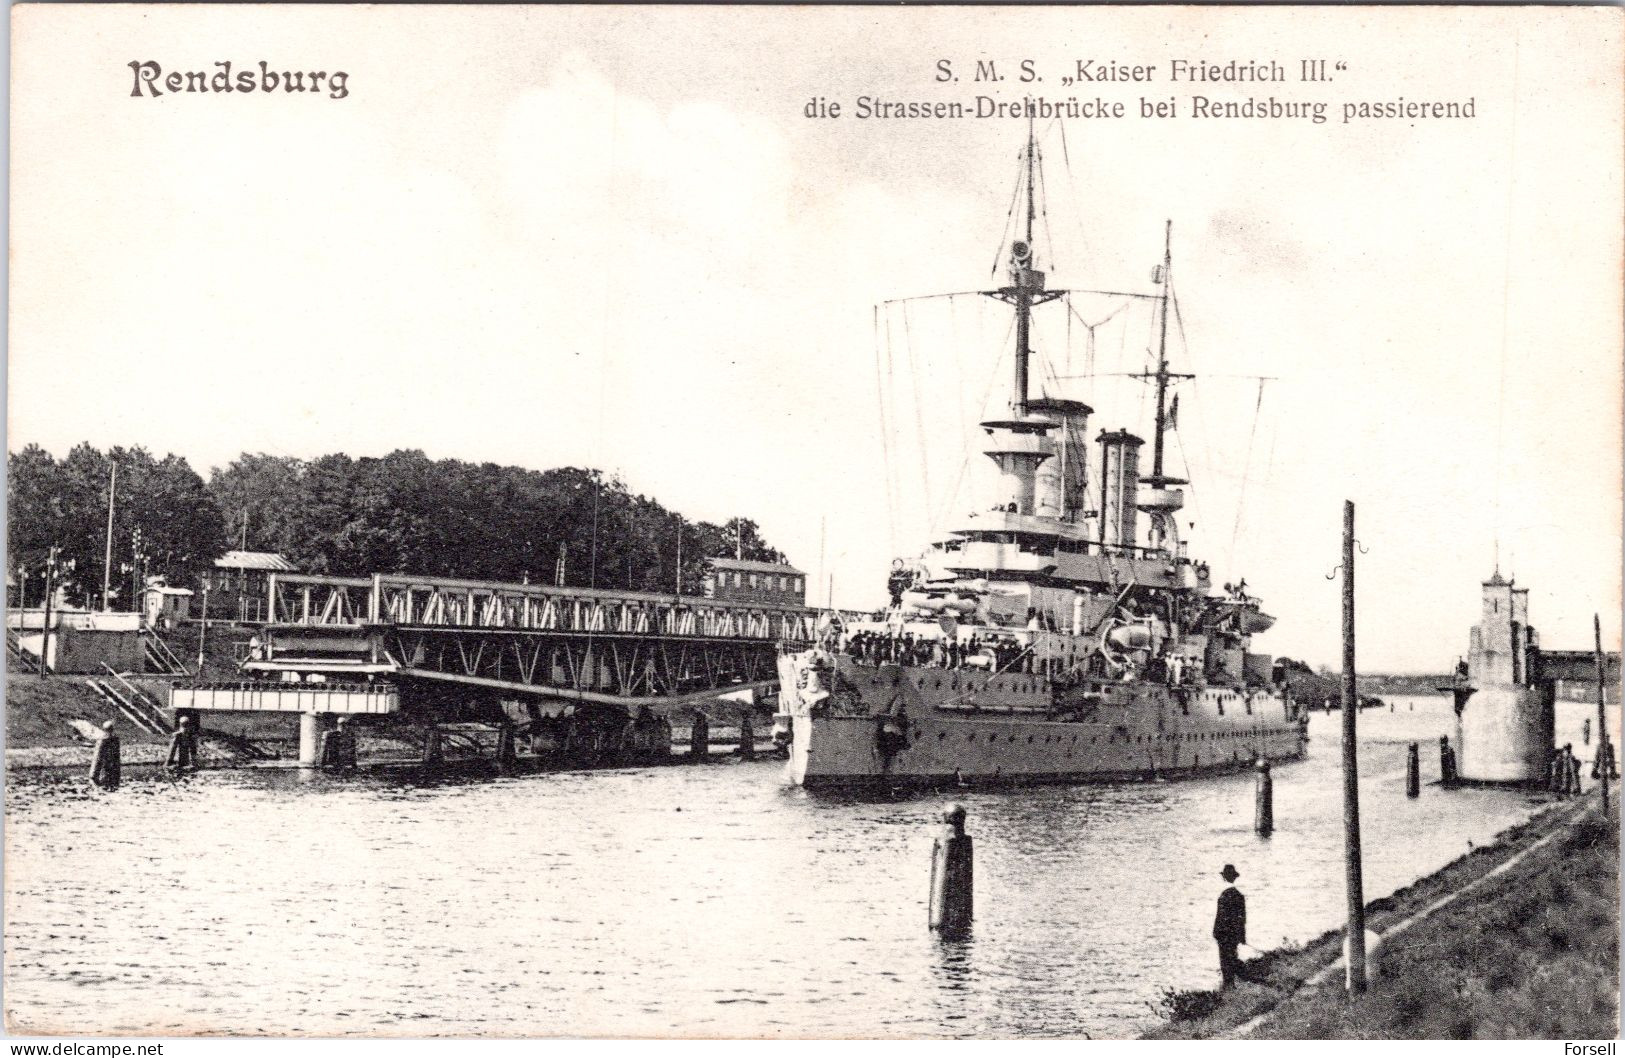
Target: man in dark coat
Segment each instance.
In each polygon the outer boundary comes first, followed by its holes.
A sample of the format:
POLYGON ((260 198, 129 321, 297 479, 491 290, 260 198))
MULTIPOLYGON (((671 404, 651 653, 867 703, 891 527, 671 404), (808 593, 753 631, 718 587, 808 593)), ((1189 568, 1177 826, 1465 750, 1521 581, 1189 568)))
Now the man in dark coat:
MULTIPOLYGON (((1223 890, 1218 898, 1213 930, 1213 936, 1218 946, 1223 988, 1230 988, 1234 982, 1242 977, 1241 964, 1237 954, 1238 945, 1246 943, 1246 915, 1245 898, 1232 884, 1223 890)), ((1222 879, 1232 883, 1240 876, 1234 865, 1226 864, 1221 871, 1222 879)))

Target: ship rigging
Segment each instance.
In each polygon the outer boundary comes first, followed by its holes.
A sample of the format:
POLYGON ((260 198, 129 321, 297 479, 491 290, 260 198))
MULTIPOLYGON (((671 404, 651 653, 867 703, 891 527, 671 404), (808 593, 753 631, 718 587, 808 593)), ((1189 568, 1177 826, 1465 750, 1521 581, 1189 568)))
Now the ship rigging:
MULTIPOLYGON (((1140 475, 1141 437, 1121 428, 1086 437, 1091 406, 1059 394, 1059 376, 1050 366, 1055 395, 1033 387, 1035 308, 1062 300, 1081 321, 1070 295, 1103 293, 1052 288, 1034 253, 1043 184, 1037 139, 1030 124, 1005 233, 1020 225, 1008 248, 1005 284, 977 293, 1012 308, 1013 381, 1005 408, 980 422, 980 447, 996 471, 992 506, 948 519, 917 559, 895 561, 885 610, 848 626, 831 619, 817 648, 782 655, 780 739, 789 744, 791 778, 810 785, 853 782, 1032 781, 1190 773, 1302 755, 1305 719, 1279 682, 1270 657, 1250 652, 1251 637, 1274 623, 1240 582, 1213 593, 1208 565, 1189 556, 1176 524, 1189 480, 1168 472, 1164 439, 1177 424, 1176 384, 1195 377, 1169 368, 1169 319, 1180 320, 1172 288, 1172 228, 1165 224, 1162 262, 1153 270, 1156 294, 1110 294, 1153 309, 1154 366, 1132 374, 1154 397, 1150 474, 1140 475)), ((917 443, 928 451, 913 354, 917 443)), ((886 410, 882 385, 882 441, 900 424, 886 410)), ((1085 327, 1089 335, 1116 315, 1121 308, 1085 327)), ((906 338, 911 326, 905 302, 901 318, 906 338)), ((897 497, 888 489, 894 529, 897 497)))

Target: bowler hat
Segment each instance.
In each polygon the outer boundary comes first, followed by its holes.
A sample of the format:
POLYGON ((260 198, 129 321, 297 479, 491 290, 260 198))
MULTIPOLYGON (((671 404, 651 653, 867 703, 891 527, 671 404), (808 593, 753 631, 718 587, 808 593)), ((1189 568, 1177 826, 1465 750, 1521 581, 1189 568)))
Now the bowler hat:
POLYGON ((1222 877, 1227 881, 1233 881, 1239 877, 1239 873, 1235 867, 1230 864, 1225 864, 1220 873, 1222 877))

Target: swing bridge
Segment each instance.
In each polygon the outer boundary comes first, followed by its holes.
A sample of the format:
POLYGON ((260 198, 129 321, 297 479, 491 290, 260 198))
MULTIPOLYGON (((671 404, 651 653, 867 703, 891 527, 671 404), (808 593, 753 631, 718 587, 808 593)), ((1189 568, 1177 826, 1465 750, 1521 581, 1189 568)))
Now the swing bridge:
POLYGON ((175 686, 170 705, 179 710, 285 712, 313 715, 406 713, 409 718, 429 723, 555 712, 567 706, 669 715, 726 697, 747 709, 776 692, 779 644, 801 647, 814 641, 819 612, 803 606, 767 605, 680 595, 382 574, 364 578, 279 573, 269 575, 266 625, 251 639, 241 682, 175 686))

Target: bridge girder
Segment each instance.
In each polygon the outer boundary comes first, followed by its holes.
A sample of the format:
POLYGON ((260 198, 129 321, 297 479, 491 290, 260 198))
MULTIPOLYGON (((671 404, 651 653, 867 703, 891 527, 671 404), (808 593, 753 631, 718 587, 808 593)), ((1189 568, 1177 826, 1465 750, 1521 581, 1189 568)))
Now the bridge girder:
POLYGON ((776 679, 776 648, 770 641, 630 634, 588 634, 424 626, 382 626, 378 631, 382 653, 402 674, 429 678, 448 677, 523 693, 586 692, 596 697, 657 702, 667 698, 726 693, 743 685, 764 685, 776 679))

